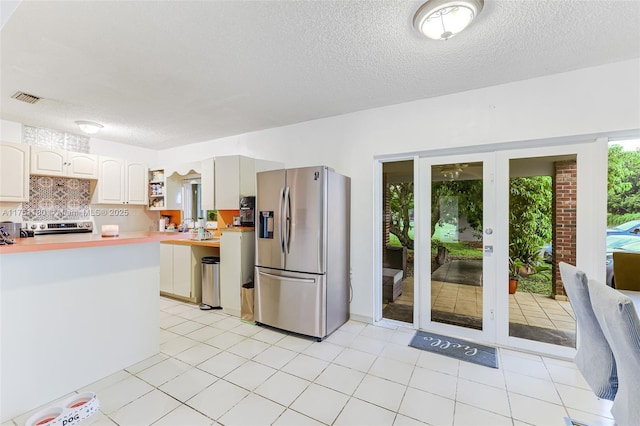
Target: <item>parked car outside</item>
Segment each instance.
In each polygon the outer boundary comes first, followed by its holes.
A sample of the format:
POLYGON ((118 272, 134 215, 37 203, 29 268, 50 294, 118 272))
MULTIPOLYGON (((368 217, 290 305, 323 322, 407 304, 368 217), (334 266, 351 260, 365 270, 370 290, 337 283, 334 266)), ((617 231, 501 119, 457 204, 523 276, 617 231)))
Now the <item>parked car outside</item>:
POLYGON ((621 251, 630 252, 636 252, 640 253, 640 236, 636 236, 632 235, 608 235, 606 242, 607 249, 606 258, 606 284, 611 287, 615 288, 615 281, 613 269, 613 252, 621 251))
POLYGON ((553 252, 552 247, 552 243, 546 243, 541 249, 541 258, 542 256, 544 262, 551 264, 552 262, 552 256, 553 252))
POLYGON ((607 235, 627 235, 640 236, 640 220, 634 220, 627 222, 613 228, 607 229, 607 235))
MULTIPOLYGON (((607 234, 606 241, 606 284, 611 287, 615 288, 615 283, 613 269, 613 252, 619 251, 636 252, 640 253, 640 233, 632 232, 635 229, 640 229, 640 220, 638 221, 631 221, 612 229, 614 232, 623 231, 622 233, 607 234), (634 229, 633 222, 636 225, 634 229)), ((546 263, 552 263, 552 255, 553 251, 551 243, 547 243, 541 249, 540 254, 546 263)))

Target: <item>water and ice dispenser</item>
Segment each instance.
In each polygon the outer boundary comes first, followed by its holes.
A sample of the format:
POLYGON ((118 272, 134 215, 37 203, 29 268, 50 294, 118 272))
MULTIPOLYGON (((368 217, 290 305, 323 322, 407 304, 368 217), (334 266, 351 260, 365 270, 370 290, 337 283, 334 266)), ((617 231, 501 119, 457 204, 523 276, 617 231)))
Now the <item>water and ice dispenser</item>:
POLYGON ((274 235, 274 211, 259 211, 259 221, 258 234, 259 238, 273 239, 274 235))

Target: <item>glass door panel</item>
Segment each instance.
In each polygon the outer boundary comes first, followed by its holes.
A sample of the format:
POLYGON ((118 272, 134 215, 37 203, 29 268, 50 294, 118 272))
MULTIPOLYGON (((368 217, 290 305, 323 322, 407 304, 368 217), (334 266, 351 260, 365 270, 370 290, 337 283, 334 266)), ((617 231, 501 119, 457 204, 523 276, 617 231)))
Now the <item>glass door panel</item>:
POLYGON ((409 160, 383 162, 382 169, 382 265, 381 277, 382 315, 384 319, 413 324, 414 320, 414 214, 414 160, 409 160))
POLYGON ((562 261, 576 266, 577 206, 577 154, 509 159, 509 304, 509 319, 508 336, 571 348, 576 348, 576 325, 575 316, 566 297, 559 274, 558 263, 562 261))
POLYGON ((483 242, 484 184, 483 179, 484 169, 483 162, 458 162, 431 165, 431 278, 430 282, 431 306, 431 321, 477 330, 483 330, 483 305, 484 301, 483 278, 483 242))

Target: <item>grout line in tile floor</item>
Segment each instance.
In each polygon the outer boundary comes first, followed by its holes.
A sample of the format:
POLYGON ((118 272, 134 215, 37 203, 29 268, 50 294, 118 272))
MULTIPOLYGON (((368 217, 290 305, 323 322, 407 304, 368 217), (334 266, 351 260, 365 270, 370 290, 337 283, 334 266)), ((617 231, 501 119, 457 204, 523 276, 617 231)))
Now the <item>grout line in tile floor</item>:
MULTIPOLYGON (((572 362, 499 348, 500 369, 488 368, 408 347, 413 330, 349 321, 321 343, 309 338, 242 322, 239 318, 212 311, 202 311, 195 305, 160 297, 160 353, 77 391, 95 391, 101 404, 100 412, 79 424, 86 425, 162 426, 209 425, 293 425, 314 424, 337 425, 377 424, 518 425, 562 425, 566 416, 591 424, 614 425, 610 412, 611 403, 596 398, 572 362)), ((1 425, 22 425, 35 409, 1 425)))

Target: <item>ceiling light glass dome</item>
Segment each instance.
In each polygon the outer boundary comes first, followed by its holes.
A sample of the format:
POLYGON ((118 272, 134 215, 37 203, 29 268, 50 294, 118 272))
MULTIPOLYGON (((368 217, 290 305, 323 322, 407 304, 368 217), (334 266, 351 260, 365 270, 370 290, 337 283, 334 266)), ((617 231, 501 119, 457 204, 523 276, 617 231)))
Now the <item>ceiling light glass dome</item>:
POLYGON ((430 0, 419 8, 414 17, 413 24, 418 31, 427 37, 436 40, 446 40, 454 36, 464 30, 482 10, 484 4, 484 0, 430 0))

